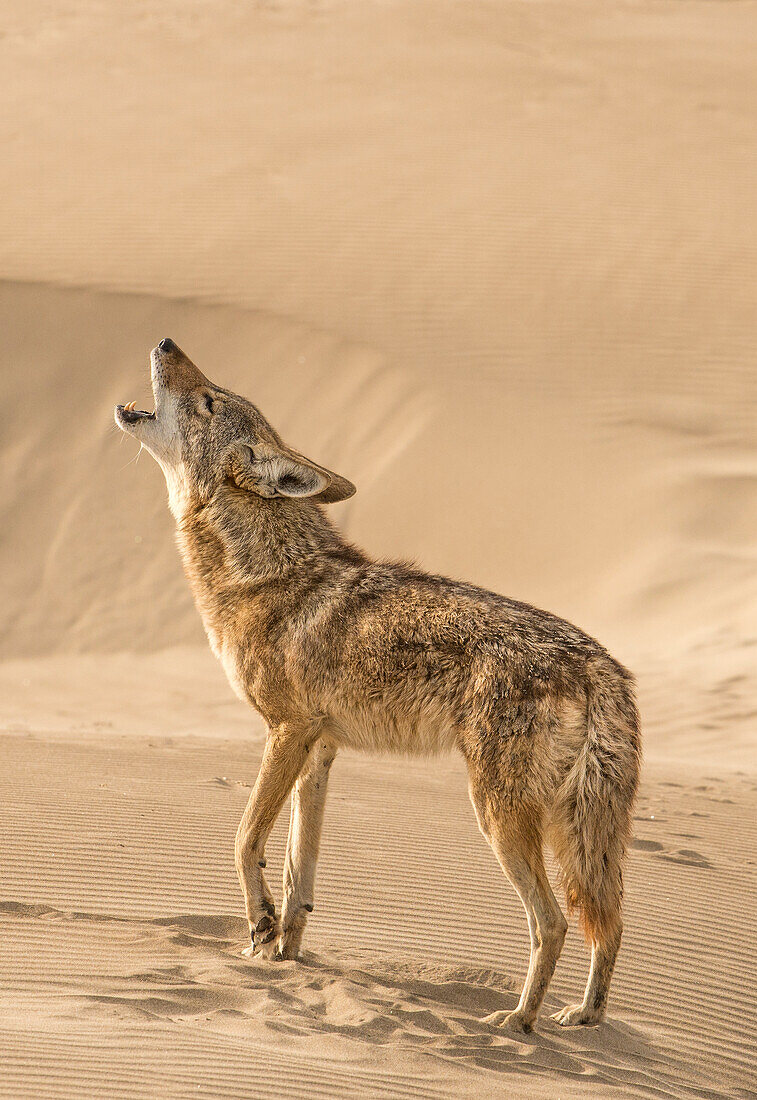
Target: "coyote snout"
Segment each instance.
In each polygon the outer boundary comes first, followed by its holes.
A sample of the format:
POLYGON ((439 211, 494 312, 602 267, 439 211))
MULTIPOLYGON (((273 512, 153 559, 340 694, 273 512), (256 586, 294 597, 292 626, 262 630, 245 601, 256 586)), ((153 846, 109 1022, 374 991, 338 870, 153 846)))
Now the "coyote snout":
POLYGON ((485 590, 399 564, 375 561, 340 537, 322 506, 353 495, 352 482, 287 446, 254 404, 210 382, 168 338, 151 353, 154 413, 118 405, 115 422, 149 449, 165 473, 184 566, 213 650, 222 662, 234 690, 264 717, 270 729, 260 770, 237 835, 235 855, 252 941, 247 953, 273 958, 297 958, 312 900, 329 768, 339 747, 420 755, 456 748, 467 761, 470 794, 480 828, 525 906, 531 938, 531 963, 516 1011, 493 1014, 492 1021, 522 1032, 532 1028, 561 950, 567 925, 545 873, 542 844, 550 842, 560 866, 569 909, 577 909, 592 947, 591 969, 583 1002, 556 1014, 561 1024, 593 1024, 602 1019, 620 939, 623 864, 640 767, 640 734, 632 678, 597 642, 559 617, 485 590), (266 840, 291 790, 291 820, 280 918, 264 875, 266 840))

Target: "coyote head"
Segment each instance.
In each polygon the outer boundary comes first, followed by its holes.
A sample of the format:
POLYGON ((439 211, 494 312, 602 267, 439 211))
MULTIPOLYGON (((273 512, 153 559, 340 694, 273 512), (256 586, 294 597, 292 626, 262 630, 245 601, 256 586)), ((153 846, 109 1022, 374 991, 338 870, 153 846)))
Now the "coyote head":
POLYGON ((171 508, 178 517, 192 501, 200 505, 209 501, 220 487, 230 482, 262 498, 309 499, 323 504, 348 499, 356 491, 353 483, 302 456, 284 444, 271 425, 250 401, 210 382, 171 339, 165 339, 151 352, 151 376, 155 405, 153 413, 137 410, 132 403, 115 407, 116 426, 137 439, 157 460, 167 480, 171 508))

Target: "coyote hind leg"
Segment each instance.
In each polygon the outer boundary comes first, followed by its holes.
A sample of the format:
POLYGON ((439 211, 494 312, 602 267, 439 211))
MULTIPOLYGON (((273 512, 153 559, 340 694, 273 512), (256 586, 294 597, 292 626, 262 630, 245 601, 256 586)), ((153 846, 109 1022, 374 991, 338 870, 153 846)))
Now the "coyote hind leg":
POLYGON ((487 1017, 485 1022, 504 1026, 514 1031, 531 1032, 563 946, 567 928, 567 922, 550 887, 543 860, 541 828, 538 815, 521 806, 503 805, 497 794, 483 792, 480 785, 471 781, 470 792, 480 829, 492 847, 506 875, 519 896, 527 916, 531 945, 529 968, 518 1005, 513 1012, 497 1012, 487 1017))
POLYGON ((594 1025, 601 1022, 605 1014, 609 987, 621 941, 621 931, 617 930, 608 942, 593 941, 591 967, 583 1003, 566 1007, 553 1015, 552 1019, 563 1026, 594 1025))
POLYGON ((335 750, 320 740, 313 748, 307 765, 298 779, 292 792, 289 835, 284 871, 284 897, 282 909, 282 931, 280 952, 283 959, 297 959, 308 915, 313 909, 315 877, 330 769, 335 756, 335 750))

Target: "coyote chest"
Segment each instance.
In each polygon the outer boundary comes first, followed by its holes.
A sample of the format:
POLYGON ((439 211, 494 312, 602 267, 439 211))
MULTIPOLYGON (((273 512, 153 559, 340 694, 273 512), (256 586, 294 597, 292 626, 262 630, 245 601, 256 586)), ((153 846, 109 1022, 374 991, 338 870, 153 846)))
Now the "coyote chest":
POLYGON ((215 646, 211 639, 211 646, 221 663, 230 685, 235 694, 242 702, 250 703, 255 707, 255 702, 250 696, 243 672, 239 647, 220 640, 215 646))

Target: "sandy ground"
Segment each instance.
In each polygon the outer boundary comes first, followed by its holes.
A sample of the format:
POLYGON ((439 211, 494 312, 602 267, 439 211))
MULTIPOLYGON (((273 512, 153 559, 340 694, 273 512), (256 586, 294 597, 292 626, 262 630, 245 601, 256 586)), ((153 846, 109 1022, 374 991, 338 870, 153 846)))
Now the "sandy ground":
MULTIPOLYGON (((749 1097, 755 1090, 755 806, 757 786, 757 492, 754 172, 756 4, 702 1, 258 3, 0 1, 0 84, 10 109, 0 113, 0 370, 0 705, 3 861, 0 867, 0 1095, 11 1097, 608 1097, 749 1097), (246 936, 232 858, 234 830, 256 771, 264 730, 233 697, 209 654, 177 560, 160 472, 111 426, 115 402, 148 403, 147 352, 168 334, 214 379, 253 398, 294 447, 355 481, 359 494, 332 512, 349 536, 380 555, 400 556, 552 609, 597 636, 638 674, 647 762, 628 874, 626 932, 606 1024, 597 1029, 561 1032, 546 1019, 523 1041, 481 1024, 488 1011, 513 1003, 528 961, 525 918, 475 826, 459 761, 378 761, 346 755, 335 765, 316 903, 302 964, 252 965, 238 954, 246 936)), ((587 954, 573 927, 547 1005, 574 1002, 585 981, 587 954)), ((287 815, 282 815, 268 855, 281 863, 287 815)))

